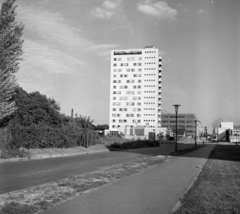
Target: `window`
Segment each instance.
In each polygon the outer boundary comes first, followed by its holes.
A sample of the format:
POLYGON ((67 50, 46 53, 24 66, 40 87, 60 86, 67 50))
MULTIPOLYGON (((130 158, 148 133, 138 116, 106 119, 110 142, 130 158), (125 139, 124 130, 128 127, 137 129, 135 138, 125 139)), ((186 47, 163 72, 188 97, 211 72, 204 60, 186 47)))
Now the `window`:
POLYGON ((141 80, 138 80, 138 83, 141 83, 141 80))
POLYGON ((116 89, 116 86, 113 86, 113 89, 116 89))
POLYGON ((113 100, 116 100, 116 97, 113 97, 113 100))
POLYGON ((117 61, 117 58, 114 58, 114 61, 117 61))
POLYGON ((116 108, 113 108, 113 111, 116 111, 116 108))
POLYGON ((115 63, 112 65, 115 67, 118 65, 115 63))
POLYGON ((117 75, 115 74, 114 73, 113 78, 117 78, 117 75))

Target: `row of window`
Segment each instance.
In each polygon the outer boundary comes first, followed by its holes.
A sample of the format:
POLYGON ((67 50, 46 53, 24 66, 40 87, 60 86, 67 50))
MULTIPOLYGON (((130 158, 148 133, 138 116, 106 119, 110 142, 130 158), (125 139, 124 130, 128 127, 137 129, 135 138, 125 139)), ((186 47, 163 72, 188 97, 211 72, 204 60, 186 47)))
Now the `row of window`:
MULTIPOLYGON (((142 60, 142 57, 136 57, 138 58, 132 57, 127 57, 126 60, 129 61, 135 61, 137 59, 138 60, 142 60)), ((112 60, 117 61, 122 61, 122 58, 115 58, 112 60)))
MULTIPOLYGON (((127 74, 122 74, 118 76, 121 78, 125 77, 129 77, 128 76, 127 74)), ((141 74, 133 74, 133 77, 141 77, 141 74)), ((115 73, 113 76, 113 78, 117 78, 118 77, 115 73)), ((156 80, 151 80, 153 81, 154 81, 156 80)), ((144 80, 147 81, 148 81, 148 80, 144 80)), ((150 80, 149 80, 149 81, 150 81, 150 80)))
POLYGON ((154 74, 144 74, 144 76, 155 76, 157 74, 152 73, 154 74))
POLYGON ((143 64, 157 64, 154 62, 146 62, 143 64))
POLYGON ((146 81, 157 81, 154 79, 145 79, 147 80, 143 80, 146 81))
MULTIPOLYGON (((195 118, 195 116, 189 115, 184 116, 182 115, 178 115, 177 118, 195 118)), ((176 115, 172 116, 169 116, 163 115, 162 118, 176 118, 176 115)))
MULTIPOLYGON (((127 67, 126 71, 129 72, 142 71, 142 69, 140 68, 137 69, 131 68, 132 69, 128 68, 127 67)), ((124 70, 122 69, 113 69, 113 72, 121 72, 124 70)))
MULTIPOLYGON (((178 123, 186 123, 184 122, 189 123, 194 123, 194 121, 178 121, 178 123)), ((176 121, 166 121, 168 122, 164 121, 162 122, 165 123, 165 122, 168 123, 176 123, 176 121)))
POLYGON ((155 108, 144 108, 144 110, 155 110, 155 108))
POLYGON ((155 59, 157 57, 143 57, 146 59, 155 59))
POLYGON ((144 114, 144 116, 155 116, 155 114, 144 114))
MULTIPOLYGON (((135 94, 135 91, 126 91, 126 94, 135 94)), ((121 91, 113 91, 113 94, 121 94, 121 91)), ((144 93, 154 93, 157 91, 144 91, 144 93)), ((141 94, 141 92, 139 91, 137 91, 137 94, 141 94)), ((141 88, 141 86, 139 87, 138 85, 138 88, 141 88)), ((158 93, 161 94, 161 92, 158 93)), ((115 99, 117 98, 112 98, 115 99)))
MULTIPOLYGON (((127 123, 127 120, 120 119, 118 122, 120 123, 127 123)), ((132 123, 141 123, 141 120, 132 120, 132 123)), ((114 123, 116 123, 117 122, 114 118, 112 121, 114 123)))
POLYGON ((155 104, 155 102, 144 102, 144 104, 155 104))
POLYGON ((145 53, 156 53, 156 51, 145 51, 145 53))

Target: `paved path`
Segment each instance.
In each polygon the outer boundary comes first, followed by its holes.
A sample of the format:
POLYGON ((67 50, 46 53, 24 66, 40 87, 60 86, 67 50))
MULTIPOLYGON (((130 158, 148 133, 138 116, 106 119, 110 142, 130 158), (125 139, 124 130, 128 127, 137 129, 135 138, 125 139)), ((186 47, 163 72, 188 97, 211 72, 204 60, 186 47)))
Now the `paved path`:
POLYGON ((204 165, 205 164, 210 153, 215 146, 216 145, 207 145, 207 146, 180 157, 176 157, 169 161, 163 164, 161 164, 140 174, 136 174, 105 186, 94 191, 83 195, 75 199, 65 202, 42 213, 47 214, 67 214, 121 214, 125 213, 138 214, 166 214, 170 212, 191 182, 204 165))
MULTIPOLYGON (((107 167, 115 165, 127 163, 139 160, 144 156, 154 156, 163 154, 168 153, 174 150, 174 144, 170 145, 163 145, 160 147, 154 147, 148 148, 127 150, 114 152, 107 152, 74 156, 71 157, 53 158, 38 160, 25 161, 0 163, 0 194, 6 193, 12 191, 21 189, 45 183, 54 181, 75 175, 78 175, 98 170, 103 167, 107 167)), ((187 144, 179 144, 180 148, 184 148, 194 146, 187 144)))

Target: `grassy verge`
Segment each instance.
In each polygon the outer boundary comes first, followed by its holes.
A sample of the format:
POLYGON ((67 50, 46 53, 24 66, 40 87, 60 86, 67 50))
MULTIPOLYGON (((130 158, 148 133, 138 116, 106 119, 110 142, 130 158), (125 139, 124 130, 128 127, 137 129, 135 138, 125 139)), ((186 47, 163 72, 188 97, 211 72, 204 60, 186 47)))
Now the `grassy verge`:
POLYGON ((188 213, 201 214, 205 213, 208 214, 220 214, 218 213, 227 214, 240 214, 240 147, 232 145, 217 145, 212 152, 208 161, 205 165, 196 182, 191 190, 187 193, 182 201, 183 206, 173 214, 190 214, 188 213))
POLYGON ((135 141, 123 142, 122 143, 116 142, 107 146, 107 148, 111 151, 119 150, 132 149, 142 148, 151 147, 159 147, 160 145, 159 141, 149 140, 133 140, 135 141))
POLYGON ((176 152, 174 151, 175 152, 171 152, 172 157, 173 156, 177 156, 184 155, 186 153, 188 153, 196 150, 205 146, 206 145, 197 145, 196 147, 194 146, 189 148, 183 149, 181 149, 176 152))
POLYGON ((158 164, 163 163, 171 157, 163 156, 156 156, 154 157, 144 157, 142 160, 127 164, 120 165, 111 167, 105 169, 82 175, 72 177, 60 180, 56 182, 52 182, 25 189, 4 194, 0 195, 0 214, 32 214, 37 212, 41 210, 45 210, 55 205, 67 200, 72 199, 100 187, 133 174, 139 173, 158 164))

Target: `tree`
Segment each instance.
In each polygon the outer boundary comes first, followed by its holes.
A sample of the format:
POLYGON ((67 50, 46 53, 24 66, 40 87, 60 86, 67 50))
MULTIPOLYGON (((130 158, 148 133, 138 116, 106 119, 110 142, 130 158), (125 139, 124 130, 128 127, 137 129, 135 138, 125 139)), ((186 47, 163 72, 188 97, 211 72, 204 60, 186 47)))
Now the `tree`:
POLYGON ((17 108, 14 101, 12 100, 12 96, 14 95, 17 84, 16 82, 15 75, 19 68, 19 61, 21 60, 23 39, 21 39, 24 26, 20 23, 19 25, 15 20, 16 14, 15 12, 16 6, 14 6, 15 0, 5 0, 2 5, 0 12, 0 121, 7 116, 12 114, 17 108))
POLYGON ((16 94, 14 95, 14 99, 18 108, 18 110, 13 114, 14 122, 22 126, 29 126, 32 124, 43 124, 48 125, 53 127, 56 126, 60 126, 61 124, 61 116, 59 112, 60 108, 60 107, 57 103, 53 98, 48 98, 44 95, 43 95, 38 92, 34 92, 28 93, 18 86, 16 89, 16 94))

